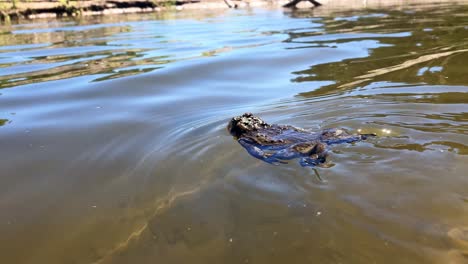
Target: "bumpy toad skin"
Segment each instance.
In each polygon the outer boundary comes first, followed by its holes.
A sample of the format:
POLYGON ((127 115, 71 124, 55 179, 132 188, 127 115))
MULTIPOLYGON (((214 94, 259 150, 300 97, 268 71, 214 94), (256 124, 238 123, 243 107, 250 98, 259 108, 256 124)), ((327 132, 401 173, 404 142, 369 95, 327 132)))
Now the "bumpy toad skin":
POLYGON ((227 127, 230 134, 235 137, 240 144, 253 156, 266 162, 273 164, 287 163, 284 161, 299 158, 300 165, 312 167, 315 166, 324 166, 327 156, 327 145, 356 142, 367 139, 370 136, 375 136, 375 134, 351 134, 344 129, 327 129, 317 132, 312 131, 287 125, 283 125, 269 124, 250 113, 246 113, 242 115, 232 118, 227 127))

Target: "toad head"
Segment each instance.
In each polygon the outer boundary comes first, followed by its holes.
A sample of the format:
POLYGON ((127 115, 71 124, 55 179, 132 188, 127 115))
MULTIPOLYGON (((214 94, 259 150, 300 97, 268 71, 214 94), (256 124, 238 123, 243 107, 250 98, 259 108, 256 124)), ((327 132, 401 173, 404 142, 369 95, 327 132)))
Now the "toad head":
POLYGON ((242 115, 232 118, 227 127, 227 128, 231 135, 237 138, 241 137, 243 134, 261 129, 268 128, 270 125, 265 122, 261 119, 255 116, 251 113, 246 113, 242 115))

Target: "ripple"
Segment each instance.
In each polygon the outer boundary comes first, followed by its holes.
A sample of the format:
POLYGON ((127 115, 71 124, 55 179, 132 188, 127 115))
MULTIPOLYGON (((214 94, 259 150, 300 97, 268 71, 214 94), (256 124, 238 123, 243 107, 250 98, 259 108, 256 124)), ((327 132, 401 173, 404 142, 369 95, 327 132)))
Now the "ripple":
POLYGON ((16 263, 44 262, 51 263, 152 263, 156 260, 169 263, 207 263, 206 255, 214 263, 276 263, 314 261, 320 263, 356 262, 361 263, 385 262, 397 255, 411 263, 432 263, 464 259, 466 211, 468 129, 466 61, 468 57, 466 9, 464 5, 424 6, 421 10, 410 4, 401 10, 380 9, 353 11, 228 10, 212 13, 199 12, 94 17, 84 20, 68 18, 53 21, 5 26, 0 37, 0 89, 0 112, 0 131, 2 150, 0 186, 0 210, 7 213, 1 222, 3 262, 16 263), (286 124, 317 130, 335 127, 379 135, 362 143, 330 145, 330 168, 303 168, 292 162, 279 166, 271 165, 249 156, 225 129, 228 119, 250 111, 271 123, 286 124))

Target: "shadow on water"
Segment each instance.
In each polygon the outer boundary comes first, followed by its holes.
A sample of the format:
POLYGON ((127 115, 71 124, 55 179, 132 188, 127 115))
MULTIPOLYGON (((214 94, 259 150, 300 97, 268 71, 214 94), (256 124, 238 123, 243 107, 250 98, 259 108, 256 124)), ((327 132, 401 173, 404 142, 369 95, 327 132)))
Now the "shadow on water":
POLYGON ((0 161, 0 211, 5 213, 0 220, 0 262, 5 263, 286 263, 465 263, 468 250, 466 230, 468 221, 468 166, 468 80, 466 73, 468 25, 465 5, 412 5, 396 10, 329 11, 235 10, 215 14, 204 12, 95 17, 84 20, 69 19, 16 24, 0 28, 0 89, 0 115, 9 119, 0 119, 0 146, 4 155, 0 161), (288 124, 315 129, 338 127, 378 134, 377 138, 363 142, 330 147, 331 168, 304 169, 293 162, 277 167, 251 158, 225 130, 229 118, 248 111, 254 112, 270 123, 288 124))

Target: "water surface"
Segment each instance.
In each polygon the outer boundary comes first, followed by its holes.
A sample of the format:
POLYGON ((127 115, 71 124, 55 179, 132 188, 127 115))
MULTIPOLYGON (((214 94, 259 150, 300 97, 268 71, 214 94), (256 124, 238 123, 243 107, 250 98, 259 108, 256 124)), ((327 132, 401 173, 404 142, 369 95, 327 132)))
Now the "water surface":
POLYGON ((468 263, 468 49, 468 6, 450 5, 413 5, 396 9, 328 12, 271 10, 260 9, 94 17, 79 19, 25 21, 0 28, 0 262, 5 263, 410 263, 468 263), (248 111, 253 112, 267 121, 317 129, 339 127, 378 133, 379 138, 350 145, 338 145, 331 149, 330 168, 302 168, 295 161, 278 167, 252 158, 225 130, 228 119, 248 111))

